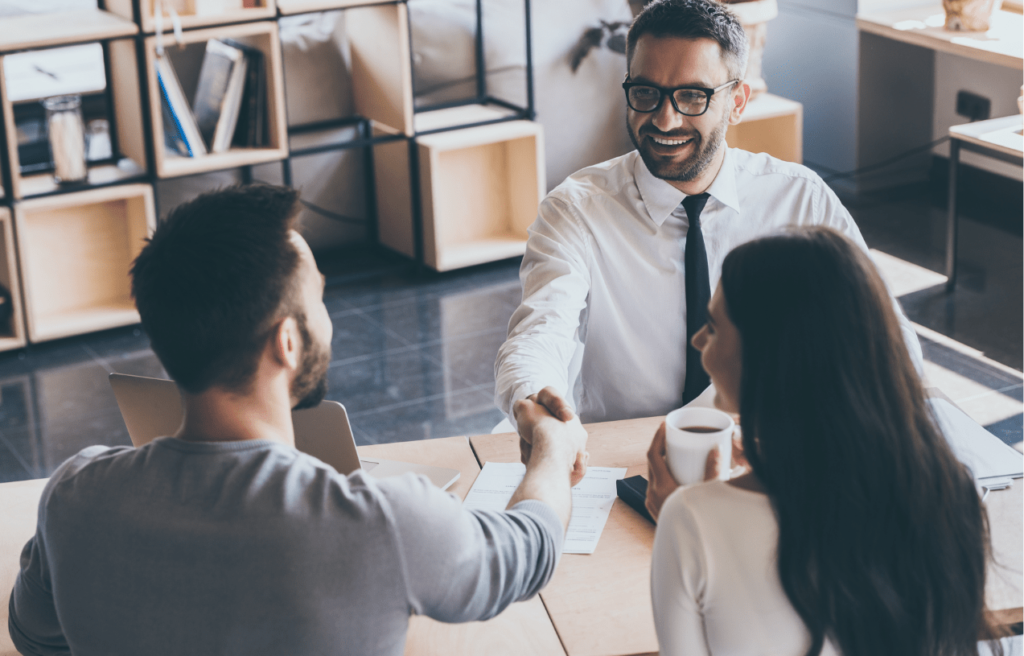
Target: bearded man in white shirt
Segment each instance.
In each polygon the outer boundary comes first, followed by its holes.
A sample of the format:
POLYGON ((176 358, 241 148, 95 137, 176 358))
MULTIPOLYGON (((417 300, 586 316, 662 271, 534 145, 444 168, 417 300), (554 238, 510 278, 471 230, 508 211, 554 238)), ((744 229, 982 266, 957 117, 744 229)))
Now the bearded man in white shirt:
MULTIPOLYGON (((530 234, 521 270, 523 301, 510 320, 508 338, 499 351, 496 364, 496 403, 511 419, 514 402, 526 397, 539 402, 565 421, 578 414, 585 423, 664 414, 690 400, 707 386, 707 377, 689 340, 704 322, 706 303, 718 282, 724 257, 737 245, 790 226, 826 224, 866 247, 858 228, 833 191, 807 167, 725 146, 727 126, 739 123, 750 96, 750 86, 743 81, 748 49, 745 33, 733 14, 715 0, 655 0, 636 18, 628 33, 626 90, 628 130, 636 151, 575 173, 544 199, 530 234)), ((906 344, 920 372, 921 350, 910 322, 899 312, 906 344)), ((518 424, 524 460, 528 459, 532 425, 518 424)))

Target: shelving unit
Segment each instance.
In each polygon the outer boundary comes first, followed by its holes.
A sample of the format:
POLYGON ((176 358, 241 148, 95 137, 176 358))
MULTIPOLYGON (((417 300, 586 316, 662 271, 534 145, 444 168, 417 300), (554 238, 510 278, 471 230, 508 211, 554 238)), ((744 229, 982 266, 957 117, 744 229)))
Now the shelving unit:
POLYGON ((169 178, 280 160, 287 156, 287 122, 285 113, 281 55, 276 22, 258 22, 184 32, 180 42, 184 49, 168 43, 165 50, 185 88, 189 88, 184 81, 197 78, 206 42, 218 38, 230 38, 257 49, 263 54, 267 79, 266 89, 268 130, 270 145, 266 148, 233 148, 223 153, 212 153, 199 157, 183 157, 168 153, 164 145, 160 90, 155 69, 157 37, 148 37, 145 42, 150 120, 153 127, 152 134, 161 136, 152 138, 156 175, 160 178, 169 178))
POLYGON ((18 248, 22 262, 24 298, 29 341, 37 342, 136 323, 139 317, 130 294, 129 268, 144 244, 144 240, 156 226, 152 188, 147 183, 115 186, 24 201, 14 206, 18 248))
POLYGON ((520 255, 544 187, 543 136, 534 116, 530 43, 530 0, 523 0, 526 47, 526 106, 522 106, 488 95, 484 54, 481 3, 477 3, 476 51, 477 95, 441 106, 416 108, 408 6, 404 0, 256 0, 258 6, 226 8, 205 15, 194 12, 194 0, 164 0, 159 36, 156 0, 105 0, 105 9, 3 18, 0 27, 0 283, 11 288, 17 317, 7 335, 0 326, 0 352, 38 342, 139 322, 129 291, 129 267, 157 222, 152 184, 158 180, 228 169, 241 169, 243 180, 253 180, 253 165, 281 162, 283 183, 291 184, 291 159, 345 149, 362 149, 366 155, 368 226, 380 243, 440 271, 520 255), (48 173, 23 175, 18 152, 14 114, 4 76, 4 56, 25 51, 98 42, 103 46, 112 158, 90 164, 87 183, 71 186, 55 184, 48 173), (206 41, 230 37, 260 50, 265 59, 268 147, 243 148, 192 158, 171 154, 164 148, 162 102, 155 65, 159 39, 188 96, 193 93, 206 41), (284 72, 276 16, 344 9, 352 64, 352 89, 356 115, 313 125, 287 125, 284 72), (352 136, 343 141, 291 149, 288 136, 340 128, 352 136), (169 17, 171 5, 178 9, 177 27, 169 17))
POLYGON ((7 208, 0 207, 0 285, 9 290, 12 298, 12 314, 10 325, 0 325, 0 352, 20 348, 26 344, 21 303, 21 293, 15 248, 11 214, 7 208))
MULTIPOLYGON (((182 2, 175 2, 171 0, 163 0, 162 4, 163 14, 163 31, 171 32, 173 27, 169 9, 176 4, 184 6, 176 10, 182 29, 191 29, 213 25, 237 23, 272 18, 276 16, 277 10, 274 0, 258 0, 258 4, 253 7, 240 6, 196 14, 194 0, 182 2)), ((138 5, 142 32, 149 34, 156 32, 156 0, 142 0, 138 5)), ((106 0, 106 6, 108 10, 128 20, 134 20, 136 3, 131 0, 106 0)))

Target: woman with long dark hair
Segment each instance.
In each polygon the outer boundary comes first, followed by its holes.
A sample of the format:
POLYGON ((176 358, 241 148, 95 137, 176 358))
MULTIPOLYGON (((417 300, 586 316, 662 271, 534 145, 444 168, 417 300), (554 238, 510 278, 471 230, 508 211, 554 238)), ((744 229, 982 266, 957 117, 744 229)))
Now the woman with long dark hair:
POLYGON ((977 654, 979 637, 994 637, 986 620, 984 594, 989 547, 987 516, 969 471, 958 461, 934 422, 919 378, 908 355, 889 294, 868 256, 849 240, 828 228, 812 228, 752 241, 733 250, 724 261, 721 280, 709 306, 709 324, 692 339, 717 391, 716 406, 741 417, 743 451, 752 471, 728 482, 711 482, 667 493, 674 485, 664 464, 664 426, 652 442, 649 505, 659 516, 652 567, 653 605, 662 654, 739 654, 877 656, 957 656, 977 654))

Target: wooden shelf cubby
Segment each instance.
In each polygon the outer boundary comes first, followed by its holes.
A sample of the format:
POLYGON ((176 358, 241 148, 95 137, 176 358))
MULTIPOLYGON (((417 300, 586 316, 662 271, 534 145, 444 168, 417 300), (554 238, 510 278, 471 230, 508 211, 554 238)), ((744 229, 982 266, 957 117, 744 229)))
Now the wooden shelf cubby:
POLYGON ((139 317, 130 294, 129 268, 156 225, 152 187, 147 184, 127 184, 27 200, 15 205, 15 225, 23 275, 24 305, 29 341, 37 342, 136 323, 139 317))
MULTIPOLYGON (((109 108, 112 126, 116 126, 119 149, 130 161, 122 161, 120 165, 97 164, 89 166, 88 184, 108 184, 145 174, 146 153, 144 132, 142 127, 140 86, 134 42, 130 39, 117 39, 104 44, 109 50, 111 66, 111 77, 106 82, 110 87, 113 106, 109 108)), ((17 139, 7 139, 7 145, 12 181, 11 197, 18 199, 54 192, 60 188, 54 181, 51 173, 22 176, 17 139)), ((3 117, 4 134, 16 135, 13 105, 10 101, 5 76, 4 56, 0 56, 0 85, 5 89, 0 107, 3 117)))
POLYGON ((229 38, 258 49, 263 54, 266 74, 266 90, 269 145, 263 148, 233 148, 223 153, 211 153, 195 158, 168 153, 164 145, 160 90, 155 67, 156 55, 156 37, 147 37, 145 45, 150 113, 153 130, 151 137, 154 150, 157 178, 170 178, 281 160, 288 156, 288 143, 281 53, 276 22, 256 22, 183 32, 182 49, 165 37, 165 49, 189 99, 194 92, 206 42, 212 39, 229 38))
MULTIPOLYGON (((163 0, 162 7, 164 16, 162 32, 172 32, 173 28, 169 9, 174 6, 183 29, 190 29, 215 25, 235 23, 271 18, 277 15, 275 0, 259 0, 259 5, 252 7, 236 6, 203 13, 196 13, 195 7, 198 3, 193 0, 163 0)), ((106 6, 108 10, 120 16, 131 20, 133 16, 133 3, 139 2, 142 31, 148 34, 156 32, 156 0, 106 0, 106 6)), ((200 0, 210 7, 214 4, 206 0, 200 0)), ((237 6, 241 2, 231 2, 237 6)))
MULTIPOLYGON (((525 251, 528 226, 532 224, 545 188, 542 127, 529 121, 510 121, 436 133, 417 138, 425 263, 440 272, 522 255, 525 251)), ((412 222, 402 208, 410 204, 410 198, 397 192, 408 188, 408 167, 402 151, 408 149, 404 142, 396 146, 389 144, 378 147, 375 159, 375 174, 380 214, 380 239, 383 244, 406 255, 415 256, 412 222)))
POLYGON ((16 255, 11 214, 7 208, 0 207, 0 284, 10 292, 12 303, 12 314, 9 326, 0 324, 0 352, 20 348, 26 344, 21 299, 21 289, 19 279, 19 271, 16 255))
POLYGON ((350 46, 353 97, 356 113, 373 121, 376 127, 384 133, 414 135, 414 111, 408 9, 405 3, 357 7, 345 10, 346 30, 350 46))

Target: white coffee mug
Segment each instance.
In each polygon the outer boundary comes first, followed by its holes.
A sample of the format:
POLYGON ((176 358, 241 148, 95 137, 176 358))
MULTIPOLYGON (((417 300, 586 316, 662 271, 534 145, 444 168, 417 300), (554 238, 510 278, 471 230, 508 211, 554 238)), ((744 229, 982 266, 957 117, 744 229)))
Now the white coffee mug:
POLYGON ((708 456, 713 448, 718 448, 720 455, 719 480, 728 480, 730 474, 732 437, 734 432, 735 424, 729 415, 716 409, 696 407, 685 407, 673 411, 666 416, 666 453, 669 469, 678 484, 685 486, 703 482, 708 456))

